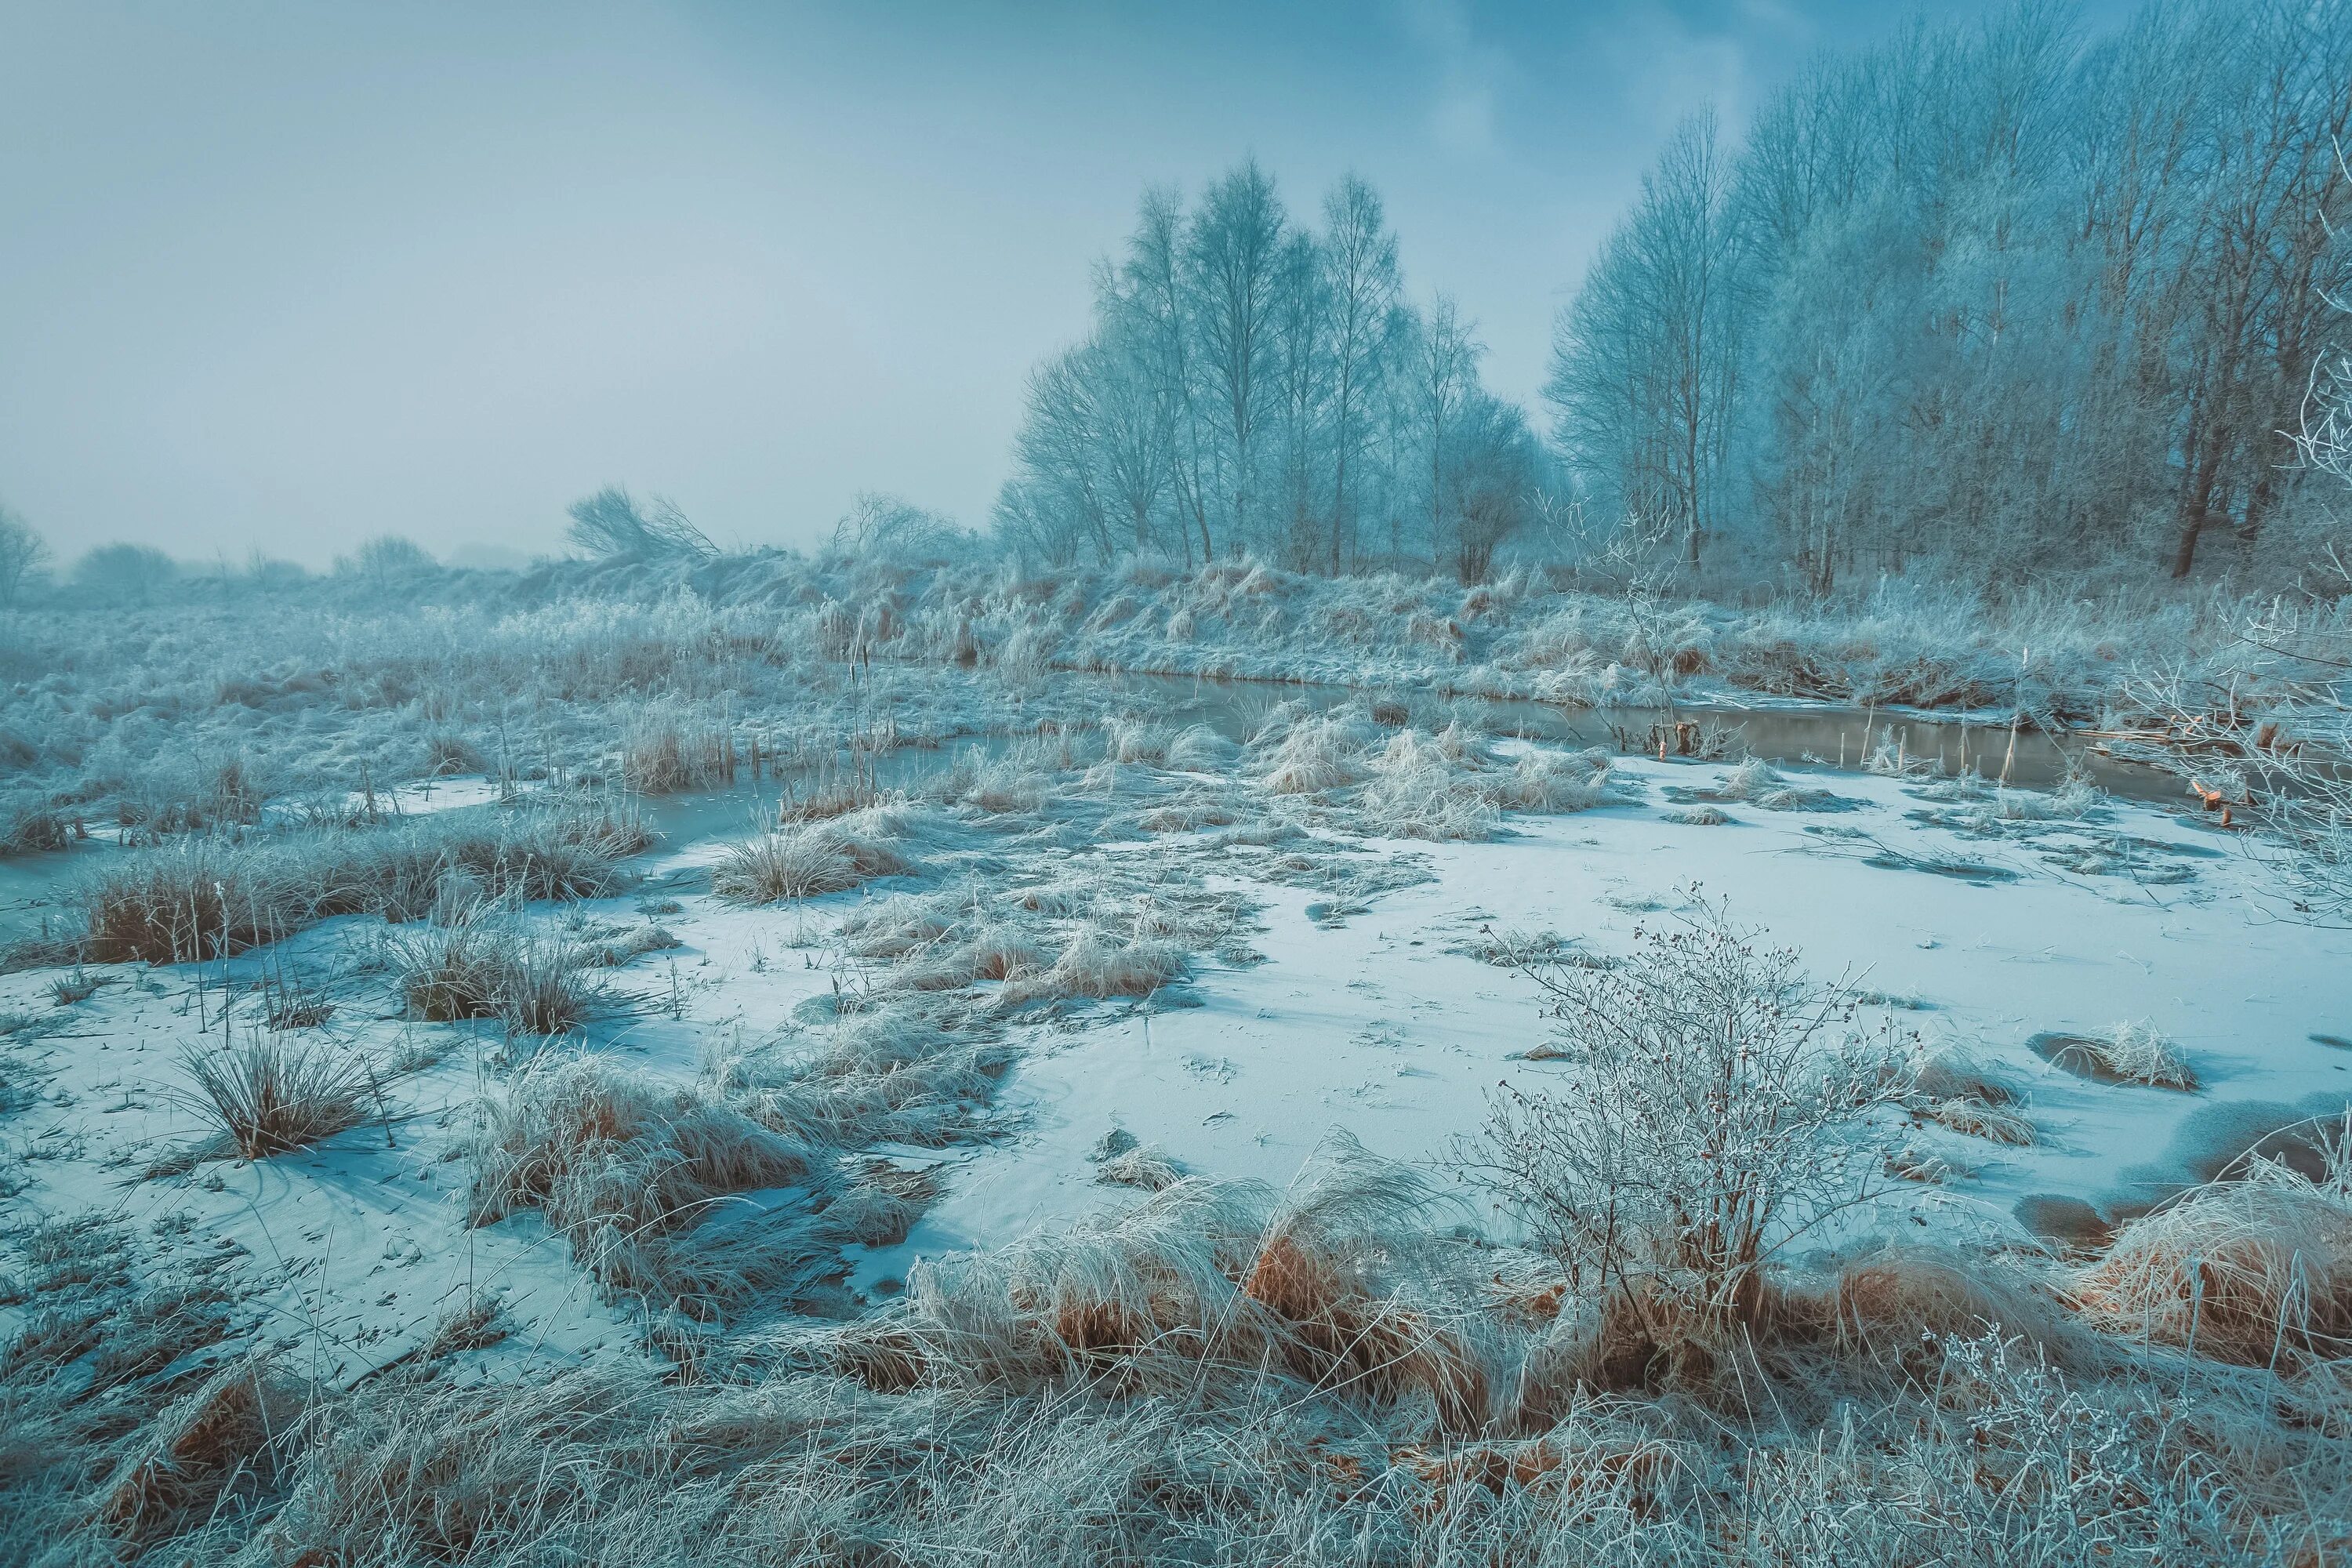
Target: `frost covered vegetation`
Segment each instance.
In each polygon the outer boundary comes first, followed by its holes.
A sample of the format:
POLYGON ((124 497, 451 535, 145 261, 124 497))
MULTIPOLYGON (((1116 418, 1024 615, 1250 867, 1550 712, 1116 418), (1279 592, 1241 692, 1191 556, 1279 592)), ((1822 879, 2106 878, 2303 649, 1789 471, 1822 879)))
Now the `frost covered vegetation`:
POLYGON ((1975 711, 1987 725, 2084 726, 2113 734, 2115 745, 2187 758, 2242 806, 2301 746, 2341 740, 2321 651, 2345 637, 2343 600, 2306 599, 2299 612, 2305 661, 2242 638, 2245 601, 2222 586, 2182 595, 2128 589, 2090 598, 2030 592, 1995 600, 1958 588, 1891 582, 1862 598, 1743 607, 1706 599, 1653 600, 1580 580, 1573 569, 1526 563, 1472 590, 1404 572, 1330 580, 1244 560, 1187 570, 1150 562, 1047 571, 1007 562, 887 561, 768 552, 705 562, 551 563, 524 574, 425 571, 404 584, 410 613, 386 617, 365 587, 334 581, 271 587, 247 579, 175 585, 167 601, 132 611, 65 596, 16 613, 0 630, 0 656, 15 679, 0 719, 7 848, 34 853, 96 837, 135 844, 380 823, 416 808, 423 782, 464 774, 508 795, 601 783, 643 796, 781 779, 810 818, 872 803, 876 758, 1038 724, 1106 716, 1101 699, 1051 677, 1068 671, 1330 682, 1381 692, 1531 699, 1567 708, 1647 707, 1765 697, 1975 711))
MULTIPOLYGON (((339 584, 163 601, 116 637, 184 638, 231 616, 282 628, 245 656, 320 668, 360 643, 377 659, 279 706, 159 705, 152 765, 233 735, 249 803, 230 820, 85 820, 77 876, 13 952, 0 1109, 16 1220, 0 1289, 0 1549, 37 1563, 1191 1562, 1257 1563, 2325 1563, 2352 1530, 2352 1125, 2311 1121, 2278 1164, 2252 1154, 2073 1245, 2008 1231, 1912 1237, 1916 1194, 1966 1191, 1981 1159, 2039 1148, 2045 1115, 2006 1066, 1914 1035, 1927 1004, 1822 981, 1719 903, 1643 901, 1623 950, 1486 933, 1479 956, 1530 982, 1510 1027, 1517 1070, 1434 1163, 1397 1163, 1338 1131, 1286 1186, 1203 1169, 1192 1149, 1105 1134, 1086 1167, 1097 1206, 987 1247, 909 1249, 969 1161, 1026 1136, 1008 1089, 1056 1041, 1177 1018, 1202 983, 1265 967, 1270 903, 1294 895, 1334 928, 1435 875, 1422 858, 1654 808, 1654 778, 1736 835, 1740 816, 1840 826, 1867 784, 1909 805, 1915 831, 2018 847, 2096 837, 2115 806, 2078 779, 2047 794, 1939 774, 1895 752, 1843 778, 1528 743, 1436 697, 1453 676, 1608 702, 1620 604, 1522 571, 1480 594, 1402 575, 1340 583, 1253 566, 1050 574, 770 556, 415 579, 432 634, 396 631, 339 584), (1437 659, 1393 617, 1357 634, 1367 691, 1239 700, 1219 723, 1179 721, 1093 671, 1294 654, 1378 595, 1459 616, 1457 656, 1437 659), (404 792, 457 757, 483 785, 445 808, 404 792), (431 1187, 346 1229, 341 1194, 431 1187), (398 668, 410 684, 350 707, 328 698, 398 668), (88 1131, 43 1125, 84 1103, 88 1131)), ((2046 1059, 2110 1094, 2197 1091, 2197 1068, 2153 1024, 2083 1022, 2046 1059)), ((1677 689, 1727 689, 1769 643, 1738 613, 1694 604, 1677 689)), ((2130 699, 2087 658, 2034 711, 2130 699)), ((94 690, 163 679, 138 662, 60 671, 94 690)), ((99 617, 65 605, 21 618, 35 637, 99 617)))
POLYGON ((1193 205, 1155 191, 1123 250, 1100 270, 1092 334, 1038 367, 999 523, 1026 548, 1059 562, 1149 552, 1190 562, 1250 552, 1305 571, 1417 557, 1479 583, 1500 553, 1534 533, 1643 520, 1694 574, 1796 579, 1816 592, 1927 561, 2008 582, 2115 561, 2138 574, 2188 578, 2218 552, 2286 577, 2335 523, 2311 499, 2294 437, 2347 278, 2338 231, 2352 191, 2342 160, 2352 27, 2340 6, 2191 0, 2147 6, 2127 26, 2095 38, 2060 5, 2007 6, 1964 26, 1917 22, 1874 49, 1831 54, 1770 96, 1736 139, 1702 112, 1673 136, 1559 321, 1546 396, 1552 447, 1480 384, 1481 343, 1446 300, 1411 303, 1377 195, 1352 178, 1297 220, 1255 163, 1213 182, 1193 205))
POLYGON ((1479 383, 1475 333, 1446 303, 1411 304, 1376 195, 1349 179, 1302 225, 1255 166, 1146 204, 1082 342, 1040 366, 1003 503, 984 535, 872 495, 814 552, 721 550, 674 504, 608 486, 571 507, 570 555, 511 572, 451 570, 388 535, 315 577, 278 562, 196 574, 140 546, 101 546, 49 581, 40 538, 0 511, 0 1561, 376 1568, 446 1563, 2215 1564, 2321 1568, 2352 1554, 2352 1102, 2348 1102, 2352 595, 2340 536, 2352 372, 2336 353, 2352 10, 2185 0, 2094 43, 2039 6, 1820 63, 1728 142, 1704 119, 1677 135, 1560 325, 1547 440, 1479 383), (1809 703, 1820 747, 1750 755, 1741 724, 1809 703), (2171 813, 2119 798, 2135 761, 2179 774, 2171 813), (2021 740, 2064 764, 2015 780, 2021 740))

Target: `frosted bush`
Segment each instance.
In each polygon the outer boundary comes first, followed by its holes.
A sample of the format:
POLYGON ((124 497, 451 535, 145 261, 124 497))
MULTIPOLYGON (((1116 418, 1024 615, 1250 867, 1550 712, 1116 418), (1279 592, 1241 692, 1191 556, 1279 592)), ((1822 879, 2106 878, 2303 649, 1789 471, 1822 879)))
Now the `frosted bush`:
POLYGON ((1507 1086, 1491 1096, 1486 1130, 1461 1151, 1470 1168, 1561 1265, 1571 1290, 1621 1302, 1659 1343, 1715 1335, 1753 1321, 1764 1305, 1765 1270, 1784 1249, 1869 1197, 1885 1153, 1875 1114, 1897 1089, 1891 1050, 1855 1029, 1851 998, 1804 980, 1792 952, 1763 949, 1718 906, 1701 904, 1691 917, 1667 928, 1638 930, 1631 960, 1605 970, 1551 965, 1530 971, 1543 989, 1559 1047, 1574 1066, 1566 1077, 1533 1089, 1507 1086))

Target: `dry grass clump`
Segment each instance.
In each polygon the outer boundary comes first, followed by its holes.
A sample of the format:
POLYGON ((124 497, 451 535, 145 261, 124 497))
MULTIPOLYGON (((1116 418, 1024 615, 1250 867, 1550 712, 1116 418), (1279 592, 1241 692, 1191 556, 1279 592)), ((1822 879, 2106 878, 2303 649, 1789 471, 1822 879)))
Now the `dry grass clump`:
POLYGON ((1156 1145, 1139 1145, 1124 1150, 1098 1163, 1097 1179, 1099 1184, 1134 1187, 1148 1193, 1157 1193, 1175 1184, 1187 1174, 1181 1162, 1156 1145))
POLYGON ((1124 714, 1113 718, 1105 725, 1105 758, 1123 765, 1166 766, 1173 737, 1166 728, 1137 715, 1124 714))
POLYGON ((105 1531, 124 1548, 136 1551, 173 1536, 229 1509, 233 1494, 260 1495, 273 1486, 283 1458, 291 1454, 303 1404, 300 1393, 274 1368, 253 1362, 227 1366, 195 1386, 140 1433, 140 1442, 100 1491, 93 1511, 105 1531))
POLYGON ((1029 1000, 1041 995, 1069 996, 1098 999, 1146 996, 1183 977, 1188 968, 1182 950, 1169 942, 1148 937, 1123 940, 1089 925, 1076 931, 1045 973, 1008 989, 1008 1000, 1029 1000))
POLYGON ((1563 814, 1592 809, 1612 800, 1611 760, 1606 752, 1595 748, 1578 752, 1538 751, 1523 753, 1495 781, 1490 796, 1504 809, 1540 814, 1563 814))
POLYGON ((1727 770, 1720 783, 1712 788, 1670 789, 1669 794, 1681 801, 1703 803, 1748 803, 1772 811, 1811 811, 1835 809, 1843 799, 1827 790, 1793 784, 1760 758, 1749 757, 1727 770))
POLYGON ((381 828, 324 831, 243 839, 197 838, 108 860, 76 893, 87 926, 81 950, 93 962, 178 963, 241 952, 280 940, 320 920, 346 914, 380 913, 395 920, 423 919, 454 886, 468 894, 536 900, 595 897, 610 891, 622 880, 618 862, 651 842, 643 823, 591 806, 563 809, 530 808, 514 815, 458 813, 381 828))
POLYGON ((479 906, 457 911, 446 922, 417 931, 388 932, 386 945, 399 976, 403 1001, 410 1017, 435 1023, 497 1018, 509 1036, 562 1036, 581 1028, 606 997, 580 973, 586 957, 551 932, 537 932, 518 920, 479 906))
POLYGON ((2105 1258, 2079 1279, 2074 1292, 2085 1313, 2105 1329, 2242 1364, 2270 1365, 2307 1356, 2338 1357, 2352 1350, 2352 1218, 2341 1207, 2278 1185, 2241 1183, 2199 1189, 2169 1206, 2127 1224, 2105 1258))
POLYGON ((113 860, 89 879, 79 893, 89 933, 83 945, 89 958, 100 963, 175 963, 247 949, 278 941, 304 924, 303 909, 315 891, 294 857, 219 839, 197 838, 113 860))
POLYGON ((706 1087, 763 1125, 807 1143, 849 1148, 884 1142, 942 1148, 977 1128, 998 1081, 1013 1054, 992 1037, 986 1021, 950 999, 911 994, 845 1016, 829 1027, 791 1033, 763 1045, 728 1045, 714 1052, 705 1072, 706 1087))
POLYGON ((677 950, 683 945, 681 939, 660 924, 651 923, 615 932, 602 933, 580 944, 572 953, 576 962, 597 968, 618 968, 650 953, 677 950))
POLYGON ((2011 1110, 1973 1098, 1961 1097, 1913 1102, 1908 1106, 1917 1114, 1957 1133, 2007 1146, 2030 1146, 2038 1140, 2034 1125, 2029 1119, 2011 1110))
POLYGON ((934 891, 867 901, 845 915, 842 940, 850 956, 886 966, 868 977, 874 996, 957 991, 984 982, 1001 983, 1000 990, 965 1002, 1000 1012, 1036 1003, 1145 995, 1184 976, 1190 952, 1228 949, 1249 908, 1238 892, 1211 890, 1184 877, 1139 878, 1119 866, 1092 865, 1045 879, 1002 888, 976 879, 934 891))
POLYGON ((811 1261, 805 1238, 796 1242, 778 1226, 730 1227, 726 1239, 698 1246, 693 1237, 729 1194, 798 1185, 810 1180, 818 1164, 809 1146, 688 1089, 666 1088, 584 1055, 534 1061, 493 1106, 471 1149, 470 1224, 490 1224, 520 1210, 535 1209, 565 1238, 575 1258, 610 1292, 642 1296, 697 1311, 728 1309, 796 1280, 811 1261))
POLYGON ((365 1103, 378 1085, 372 1065, 362 1054, 324 1040, 257 1031, 226 1047, 206 1043, 189 1046, 181 1052, 181 1065, 195 1087, 186 1102, 217 1123, 241 1159, 257 1160, 311 1144, 365 1121, 365 1103))
POLYGON ((1364 777, 1366 750, 1371 739, 1368 724, 1349 714, 1338 712, 1322 715, 1298 715, 1286 723, 1268 726, 1252 744, 1265 751, 1258 773, 1265 789, 1278 795, 1318 794, 1353 784, 1364 777))
POLYGON ((887 984, 913 991, 953 991, 979 981, 1005 981, 1032 977, 1047 968, 1049 960, 1032 938, 1034 922, 1024 922, 992 905, 983 890, 973 885, 929 894, 902 894, 860 906, 845 919, 842 935, 845 949, 853 958, 893 963, 887 984))
POLYGON ((99 977, 90 975, 78 963, 70 974, 58 976, 51 981, 48 987, 53 1000, 59 1006, 73 1006, 95 994, 101 982, 99 977))
POLYGON ((13 806, 0 822, 0 858, 58 851, 69 848, 82 829, 79 818, 60 810, 35 804, 22 804, 13 806))
POLYGON ((1931 1121, 1960 1134, 2010 1146, 2027 1146, 2036 1142, 2034 1125, 2018 1110, 2019 1095, 2009 1082, 1971 1056, 1948 1048, 1923 1055, 1909 1065, 1902 1100, 1903 1108, 1916 1117, 1931 1121))
POLYGON ((1221 772, 1237 758, 1242 748, 1206 724, 1194 724, 1176 733, 1168 742, 1162 764, 1172 770, 1209 773, 1221 772))
POLYGON ((1370 779, 1358 803, 1369 824, 1384 835, 1438 840, 1475 840, 1491 837, 1499 820, 1497 806, 1460 751, 1452 752, 1419 731, 1398 731, 1370 762, 1370 779))
POLYGON ((2119 1023, 2107 1037, 2052 1033, 2035 1037, 2028 1045, 2055 1066, 2075 1075, 2108 1082, 2138 1084, 2193 1092, 2200 1085, 2193 1069, 2172 1041, 2147 1021, 2119 1023))
POLYGON ((672 710, 656 714, 641 714, 630 727, 623 742, 619 771, 625 786, 638 795, 659 795, 691 790, 732 786, 743 760, 731 730, 724 722, 701 714, 682 715, 672 710))
POLYGON ((901 1304, 838 1337, 833 1352, 840 1366, 885 1388, 925 1382, 1017 1393, 1078 1378, 1124 1391, 1181 1390, 1219 1374, 1244 1380, 1272 1366, 1316 1391, 1338 1391, 1372 1405, 1419 1398, 1450 1431, 1473 1428, 1487 1415, 1494 1378, 1475 1333, 1421 1289, 1420 1259, 1397 1227, 1430 1211, 1436 1200, 1416 1175, 1373 1160, 1342 1137, 1315 1180, 1283 1199, 1253 1185, 1177 1179, 1124 1215, 1103 1216, 984 1254, 961 1255, 917 1268, 901 1304))
POLYGON ((848 889, 877 878, 908 874, 916 868, 896 848, 893 814, 883 808, 868 808, 831 819, 787 827, 729 847, 712 870, 712 890, 717 896, 739 902, 759 904, 820 896, 848 889))
POLYGON ((1357 803, 1369 825, 1377 831, 1402 837, 1439 839, 1477 839, 1492 836, 1503 810, 1557 814, 1590 809, 1612 799, 1608 754, 1597 750, 1576 752, 1528 751, 1506 762, 1456 723, 1433 737, 1412 729, 1398 731, 1369 763, 1370 780, 1357 803))
POLYGON ((2191 1091, 2199 1087, 2195 1073, 2174 1043, 2147 1020, 2119 1023, 2100 1055, 2103 1065, 2117 1075, 2133 1082, 2191 1091))
POLYGON ((2324 1178, 2315 1184, 2273 1162, 2256 1161, 2245 1177, 2208 1184, 2125 1226, 2105 1255, 2074 1280, 2074 1297, 2089 1319, 2111 1331, 2244 1365, 2273 1366, 2352 1354, 2352 1115, 2320 1148, 2324 1178))

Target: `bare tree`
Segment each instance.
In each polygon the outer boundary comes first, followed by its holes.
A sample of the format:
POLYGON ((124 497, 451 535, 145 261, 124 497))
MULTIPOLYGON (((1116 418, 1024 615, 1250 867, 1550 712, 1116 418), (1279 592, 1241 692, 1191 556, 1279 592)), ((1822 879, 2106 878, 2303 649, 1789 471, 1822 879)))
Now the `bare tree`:
POLYGON ((1387 228, 1381 199, 1367 183, 1351 174, 1332 190, 1325 204, 1326 236, 1322 251, 1330 301, 1332 378, 1331 458, 1333 468, 1328 566, 1336 575, 1341 569, 1356 531, 1356 487, 1361 483, 1361 457, 1369 437, 1368 405, 1381 394, 1383 375, 1402 334, 1397 241, 1387 228))
POLYGON ((48 547, 20 513, 0 502, 0 608, 12 608, 18 603, 34 574, 49 559, 48 547))
POLYGON ((1234 540, 1246 542, 1255 523, 1260 433, 1269 390, 1273 331, 1286 219, 1272 181, 1253 159, 1212 184, 1185 234, 1183 258, 1185 289, 1199 343, 1197 361, 1213 405, 1227 531, 1234 540))
POLYGON ((1457 440, 1453 563, 1458 581, 1466 586, 1487 580, 1498 550, 1524 530, 1533 510, 1539 481, 1535 442, 1520 409, 1480 391, 1469 401, 1457 440))
POLYGON ((593 556, 608 559, 709 558, 717 552, 709 539, 669 500, 657 496, 642 508, 624 487, 610 484, 592 495, 575 501, 566 510, 572 521, 566 531, 567 541, 593 556))
POLYGON ((1628 217, 1614 235, 1559 325, 1546 395, 1558 412, 1559 438, 1585 473, 1627 510, 1672 519, 1682 532, 1690 565, 1698 565, 1702 538, 1718 522, 1738 360, 1737 285, 1738 235, 1732 210, 1731 173, 1711 110, 1678 128, 1628 217))
POLYGON ((862 491, 856 497, 851 510, 836 524, 831 542, 835 552, 923 564, 937 564, 968 558, 979 542, 974 535, 945 516, 885 492, 862 491))
POLYGON ((431 555, 413 541, 402 535, 386 533, 367 540, 350 555, 337 558, 334 568, 339 575, 362 577, 379 588, 386 587, 398 579, 435 568, 436 563, 431 555))
POLYGON ((1465 410, 1477 392, 1477 366, 1486 351, 1472 325, 1462 321, 1453 300, 1442 294, 1436 298, 1418 334, 1412 365, 1412 415, 1425 486, 1424 515, 1430 559, 1441 559, 1452 549, 1454 526, 1457 517, 1463 450, 1457 440, 1465 410))
POLYGON ((1181 200, 1172 191, 1147 191, 1121 275, 1125 286, 1116 296, 1127 303, 1129 318, 1120 340, 1133 344, 1170 434, 1170 483, 1181 514, 1178 531, 1185 562, 1192 562, 1196 534, 1202 560, 1214 555, 1207 503, 1205 421, 1200 394, 1191 300, 1184 276, 1184 226, 1181 200))

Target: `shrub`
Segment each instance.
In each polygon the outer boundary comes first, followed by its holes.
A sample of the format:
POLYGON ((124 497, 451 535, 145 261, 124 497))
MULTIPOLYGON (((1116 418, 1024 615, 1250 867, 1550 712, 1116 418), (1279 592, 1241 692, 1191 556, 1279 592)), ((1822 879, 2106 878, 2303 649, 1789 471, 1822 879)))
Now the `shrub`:
POLYGON ((1658 1349, 1699 1342, 1758 1321, 1765 1303, 1766 1268, 1785 1247, 1869 1196, 1886 1153, 1874 1114, 1900 1088, 1890 1049, 1853 1030, 1851 996, 1805 981, 1791 952, 1763 949, 1718 906, 1700 903, 1695 914, 1670 930, 1638 930, 1632 959, 1616 968, 1583 969, 1556 964, 1530 971, 1548 996, 1559 1044, 1575 1068, 1557 1088, 1496 1090, 1485 1131, 1462 1150, 1470 1168, 1564 1268, 1570 1289, 1631 1316, 1658 1349))

